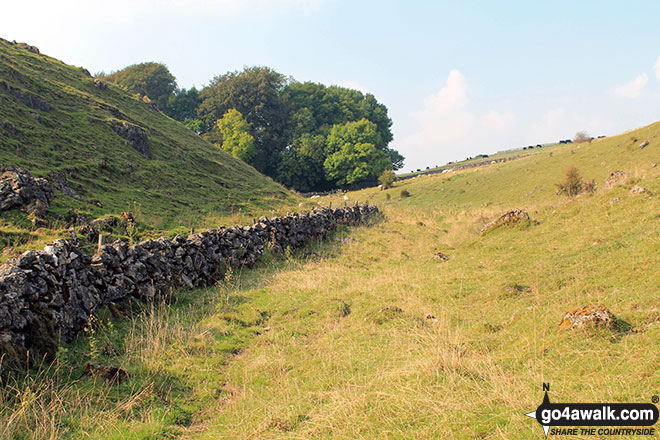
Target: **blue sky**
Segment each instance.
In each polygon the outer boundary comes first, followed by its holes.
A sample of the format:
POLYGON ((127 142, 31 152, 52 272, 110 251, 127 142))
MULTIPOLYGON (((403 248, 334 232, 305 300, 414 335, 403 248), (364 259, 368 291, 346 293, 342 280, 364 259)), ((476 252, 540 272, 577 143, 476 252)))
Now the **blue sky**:
POLYGON ((168 65, 181 87, 204 86, 213 76, 250 65, 267 65, 298 80, 343 85, 368 91, 388 106, 395 137, 393 144, 407 158, 404 170, 436 165, 482 153, 571 137, 580 129, 592 135, 612 134, 660 120, 660 34, 656 25, 660 14, 660 2, 647 1, 459 2, 427 1, 263 0, 118 0, 111 2, 23 0, 4 5, 0 21, 0 37, 36 44, 43 52, 74 65, 86 66, 91 72, 115 70, 136 62, 159 61, 168 65))

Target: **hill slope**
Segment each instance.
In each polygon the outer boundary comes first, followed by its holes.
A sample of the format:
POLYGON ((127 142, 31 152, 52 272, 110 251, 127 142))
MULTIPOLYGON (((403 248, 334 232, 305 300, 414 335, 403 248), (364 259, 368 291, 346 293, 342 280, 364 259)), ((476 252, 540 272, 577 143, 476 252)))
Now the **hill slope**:
POLYGON ((256 213, 296 202, 296 198, 281 186, 201 138, 154 107, 114 85, 95 82, 88 72, 0 39, 0 163, 18 166, 37 176, 47 178, 49 172, 60 171, 82 198, 81 203, 58 193, 53 208, 57 212, 64 212, 70 208, 96 216, 128 210, 139 210, 147 224, 161 229, 179 225, 204 224, 207 216, 221 216, 240 210, 256 213))

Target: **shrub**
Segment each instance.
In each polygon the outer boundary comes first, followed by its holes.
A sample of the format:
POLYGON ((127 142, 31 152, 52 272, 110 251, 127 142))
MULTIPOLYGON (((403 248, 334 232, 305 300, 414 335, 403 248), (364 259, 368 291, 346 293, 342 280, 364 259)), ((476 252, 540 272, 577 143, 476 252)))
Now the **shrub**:
POLYGON ((379 182, 383 187, 383 189, 386 189, 391 188, 395 179, 395 173, 390 169, 385 169, 379 178, 379 182))
POLYGON ((402 198, 406 198, 411 196, 409 192, 405 189, 403 189, 402 191, 401 189, 400 197, 402 198))
POLYGON ((582 192, 591 194, 595 193, 596 189, 596 184, 595 179, 591 179, 593 180, 590 182, 583 182, 583 187, 582 192))
POLYGON ((578 132, 577 132, 574 138, 574 143, 581 143, 591 141, 592 139, 586 132, 582 131, 578 132))
POLYGON ((557 195, 565 194, 570 197, 586 192, 589 193, 594 193, 596 188, 595 180, 588 182, 584 182, 578 170, 574 165, 566 171, 566 180, 555 185, 558 187, 557 195))

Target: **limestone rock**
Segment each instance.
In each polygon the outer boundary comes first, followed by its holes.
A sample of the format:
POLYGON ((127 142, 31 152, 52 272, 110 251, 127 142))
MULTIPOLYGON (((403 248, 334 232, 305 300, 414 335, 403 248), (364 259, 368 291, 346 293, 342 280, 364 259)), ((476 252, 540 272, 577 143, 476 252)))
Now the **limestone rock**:
POLYGON ((65 195, 79 200, 80 197, 76 191, 70 187, 69 183, 65 175, 61 172, 51 171, 49 174, 50 181, 54 187, 65 195))
POLYGON ((151 156, 148 143, 148 138, 146 132, 141 128, 126 121, 113 121, 112 126, 117 134, 128 141, 134 149, 145 157, 150 158, 151 156))
POLYGON ((515 210, 508 211, 499 216, 497 219, 493 220, 485 225, 481 230, 481 235, 484 235, 488 232, 499 227, 522 222, 529 222, 530 220, 529 214, 525 210, 513 209, 515 210))
POLYGON ((0 164, 0 212, 6 210, 14 208, 19 208, 24 210, 29 213, 33 213, 38 217, 44 216, 53 197, 53 193, 49 182, 45 179, 32 177, 30 173, 19 168, 8 166, 4 166, 0 164))
POLYGON ((0 121, 0 126, 4 131, 10 135, 12 135, 16 134, 16 127, 12 124, 8 122, 6 122, 0 121))
POLYGON ((449 257, 445 254, 441 252, 437 252, 433 255, 433 259, 436 259, 442 261, 448 261, 449 259, 449 257))
POLYGON ((13 97, 16 101, 20 102, 29 107, 36 110, 49 111, 51 108, 50 104, 45 100, 37 96, 30 93, 25 92, 21 90, 10 86, 4 82, 0 82, 0 90, 3 90, 13 97))
POLYGON ((559 325, 559 329, 581 329, 589 326, 593 327, 606 326, 610 326, 616 319, 610 311, 601 304, 592 304, 579 309, 575 309, 571 310, 564 315, 559 325))
POLYGON ((611 189, 618 185, 623 185, 626 181, 628 176, 626 172, 618 170, 620 171, 612 171, 605 181, 605 185, 607 189, 611 189))
POLYGON ((20 47, 32 53, 36 54, 40 54, 40 53, 39 49, 35 46, 30 45, 26 43, 21 43, 23 42, 19 43, 16 43, 16 46, 20 47))
POLYGON ((99 89, 102 90, 106 90, 108 87, 108 85, 104 82, 97 78, 95 78, 94 81, 94 86, 99 89))
POLYGON ((644 187, 637 185, 635 185, 631 188, 630 193, 633 195, 641 194, 643 193, 647 193, 648 191, 644 187))

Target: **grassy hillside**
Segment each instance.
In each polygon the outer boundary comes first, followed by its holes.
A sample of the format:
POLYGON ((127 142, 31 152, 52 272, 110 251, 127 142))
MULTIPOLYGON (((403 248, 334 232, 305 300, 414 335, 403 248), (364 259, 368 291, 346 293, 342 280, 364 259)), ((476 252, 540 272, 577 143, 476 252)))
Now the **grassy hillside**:
MULTIPOLYGON (((478 169, 406 180, 388 191, 370 189, 348 194, 349 199, 379 203, 386 219, 369 227, 340 231, 335 240, 315 245, 288 258, 274 256, 254 270, 235 272, 217 288, 184 293, 174 306, 150 309, 128 322, 99 317, 97 329, 60 354, 57 373, 49 372, 12 385, 23 391, 17 398, 5 393, 0 434, 44 438, 53 431, 61 438, 97 438, 302 439, 518 439, 543 438, 539 424, 523 415, 542 403, 541 382, 551 383, 550 399, 562 402, 647 402, 657 393, 660 326, 659 284, 660 202, 660 123, 623 134, 478 169), (617 326, 562 331, 558 326, 566 311, 595 303, 604 304, 618 319, 617 326), (128 382, 112 387, 86 379, 70 382, 86 359, 125 367, 134 374, 128 382), (572 198, 556 195, 556 185, 570 166, 576 166, 586 179, 598 182, 597 192, 572 198), (529 211, 531 222, 480 234, 483 224, 512 207, 529 211), (629 173, 626 184, 606 190, 603 180, 615 169, 629 173), (648 192, 631 194, 633 185, 643 186, 648 192), (448 255, 448 261, 432 258, 437 251, 448 255), (648 138, 651 144, 641 150, 637 146, 648 138), (404 188, 411 197, 399 197, 404 188)), ((343 197, 330 197, 320 203, 344 204, 343 197)))
POLYGON ((495 160, 505 159, 510 160, 551 151, 558 148, 562 148, 563 144, 548 144, 541 148, 536 148, 528 150, 522 148, 503 151, 491 154, 486 156, 482 155, 460 161, 448 163, 444 165, 407 173, 399 173, 396 177, 404 179, 427 174, 439 173, 445 170, 449 170, 466 167, 489 162, 495 160))
POLYGON ((51 212, 62 215, 71 209, 96 217, 128 210, 138 211, 145 224, 158 229, 166 229, 182 225, 213 225, 218 218, 240 211, 246 214, 254 214, 298 203, 294 196, 276 183, 202 139, 183 126, 134 96, 112 84, 99 88, 84 69, 70 66, 42 54, 37 54, 2 40, 0 44, 0 163, 22 167, 38 177, 46 177, 51 170, 63 172, 72 186, 83 198, 80 202, 58 193, 51 212), (142 155, 113 129, 113 125, 124 121, 140 128, 146 133, 151 159, 142 155))

